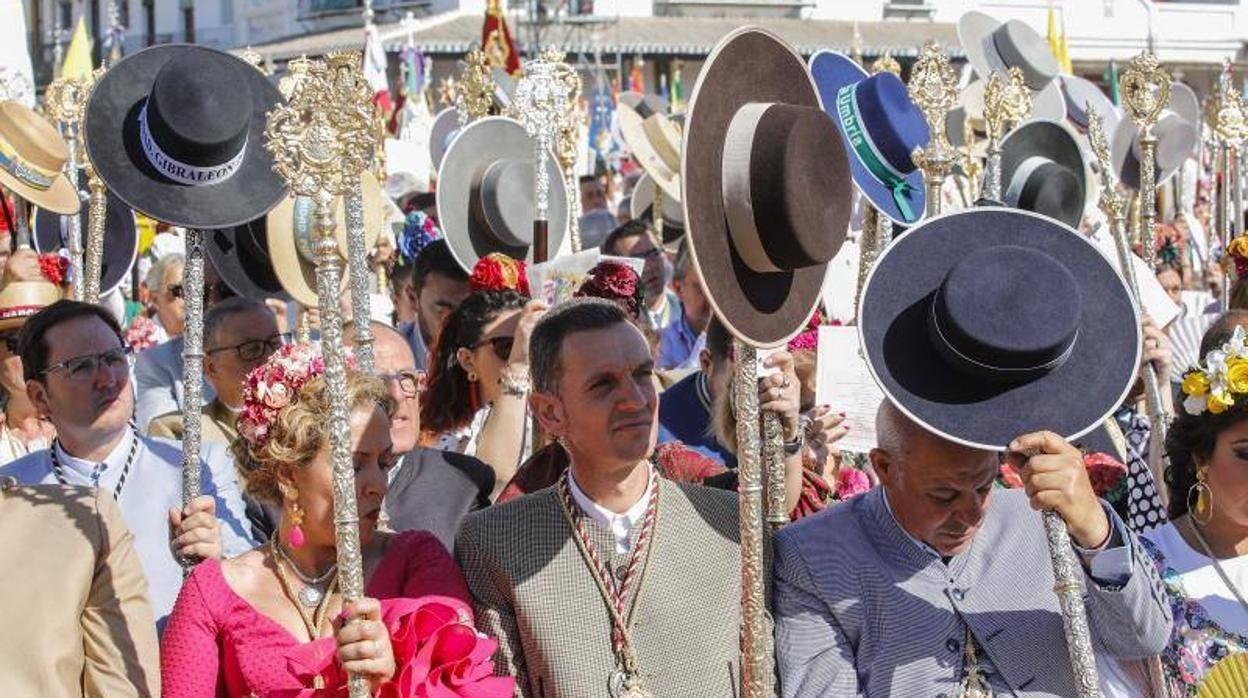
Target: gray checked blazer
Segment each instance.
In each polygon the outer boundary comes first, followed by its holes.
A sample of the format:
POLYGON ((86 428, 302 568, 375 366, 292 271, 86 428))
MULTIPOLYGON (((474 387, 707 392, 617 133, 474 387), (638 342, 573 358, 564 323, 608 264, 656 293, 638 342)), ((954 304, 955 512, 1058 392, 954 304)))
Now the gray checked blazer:
MULTIPOLYGON (((607 695, 610 676, 616 666, 611 640, 612 622, 608 610, 573 539, 573 532, 562 514, 554 487, 467 516, 456 542, 456 554, 474 598, 478 628, 501 641, 495 658, 497 674, 517 677, 516 695, 531 698, 599 698, 607 695)), ((739 694, 740 583, 737 502, 735 493, 663 480, 661 486, 655 530, 644 580, 626 604, 633 608, 633 639, 645 688, 662 698, 726 698, 739 694)), ((611 533, 586 516, 586 529, 611 570, 620 570, 627 564, 627 555, 616 553, 611 533)))
MULTIPOLYGON (((780 530, 775 539, 775 586, 776 648, 783 696, 904 696, 908 698, 959 695, 967 623, 990 664, 988 679, 997 696, 1076 696, 1042 521, 1021 490, 997 490, 969 550, 945 563, 910 539, 889 512, 880 487, 780 530)), ((1096 651, 1115 658, 1139 659, 1162 651, 1172 622, 1164 591, 1147 555, 1129 532, 1125 535, 1125 550, 1105 551, 1130 555, 1130 572, 1120 587, 1103 586, 1085 574, 1085 601, 1096 651)), ((1119 532, 1127 531, 1110 511, 1119 532)))

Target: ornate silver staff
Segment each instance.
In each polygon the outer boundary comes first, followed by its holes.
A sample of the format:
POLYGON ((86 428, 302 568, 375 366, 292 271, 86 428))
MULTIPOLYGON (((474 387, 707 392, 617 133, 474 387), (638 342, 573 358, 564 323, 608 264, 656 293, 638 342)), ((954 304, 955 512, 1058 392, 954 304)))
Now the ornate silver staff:
MULTIPOLYGON (((201 410, 203 403, 203 339, 205 247, 207 236, 204 230, 189 228, 185 231, 185 258, 183 278, 185 319, 183 334, 183 405, 182 416, 183 436, 182 441, 183 505, 200 494, 200 458, 202 438, 201 410)), ((99 273, 94 276, 98 288, 99 273)))
POLYGON ((107 214, 107 206, 106 185, 96 172, 89 160, 85 164, 85 172, 89 189, 87 241, 84 252, 82 284, 82 301, 95 304, 99 303, 103 248, 107 214))
MULTIPOLYGON (((1234 234, 1236 224, 1231 215, 1231 182, 1239 182, 1238 172, 1233 178, 1231 163, 1233 151, 1238 151, 1237 144, 1248 137, 1248 118, 1243 101, 1238 91, 1234 89, 1228 64, 1224 68, 1212 93, 1205 103, 1205 121, 1216 145, 1215 156, 1215 169, 1221 172, 1221 178, 1215 177, 1214 228, 1222 249, 1226 250, 1234 234)), ((1224 282, 1220 301, 1223 310, 1229 309, 1230 285, 1224 282)))
POLYGON ((574 84, 568 73, 576 72, 560 59, 562 54, 555 51, 547 51, 539 58, 525 63, 525 75, 518 83, 512 109, 515 117, 535 141, 535 205, 533 239, 533 262, 545 262, 554 251, 548 249, 548 219, 549 173, 545 164, 555 140, 557 130, 568 109, 573 96, 569 91, 574 84))
POLYGON ((1001 179, 1001 142, 1010 128, 1026 119, 1031 109, 1031 96, 1020 68, 1014 67, 1009 70, 1008 81, 1002 79, 999 73, 993 72, 986 83, 984 95, 984 116, 988 133, 988 154, 983 191, 985 198, 998 202, 1002 200, 1001 179))
POLYGON ((929 218, 941 212, 941 190, 944 179, 949 173, 956 160, 956 153, 948 141, 945 126, 948 112, 957 100, 957 74, 937 43, 929 41, 924 45, 919 58, 915 63, 907 87, 912 101, 919 107, 928 125, 931 136, 928 146, 916 150, 912 157, 916 164, 923 172, 927 190, 927 203, 926 214, 929 218))
POLYGON ((759 459, 761 445, 760 441, 757 360, 757 351, 752 345, 734 339, 736 358, 733 385, 733 399, 737 410, 736 433, 737 442, 740 545, 742 568, 742 698, 761 698, 774 695, 772 638, 766 631, 766 600, 765 591, 767 568, 764 562, 763 493, 762 469, 759 459))
MULTIPOLYGON (((78 79, 61 77, 53 81, 45 90, 45 107, 49 115, 57 123, 69 149, 65 169, 66 176, 77 192, 80 186, 78 171, 82 157, 80 153, 82 144, 79 133, 83 111, 94 78, 78 79)), ((62 216, 67 234, 66 245, 70 258, 72 284, 71 291, 73 300, 83 300, 83 245, 81 219, 80 215, 62 216)))
MULTIPOLYGON (((286 180, 293 195, 310 197, 315 205, 314 243, 319 313, 327 389, 331 397, 328 429, 333 469, 334 512, 339 583, 345 602, 356 601, 363 593, 362 561, 358 533, 358 519, 345 392, 346 369, 338 302, 342 263, 335 234, 334 199, 348 194, 371 161, 374 135, 371 119, 363 117, 353 103, 344 104, 326 65, 315 61, 287 103, 269 113, 265 133, 266 147, 274 157, 274 170, 286 180)), ((364 677, 354 674, 348 679, 351 698, 365 698, 369 692, 364 677)))
MULTIPOLYGON (((352 303, 352 317, 355 336, 354 352, 362 371, 372 373, 374 368, 373 337, 370 319, 370 275, 368 267, 363 194, 359 175, 352 177, 343 201, 346 229, 348 272, 352 303)), ((337 92, 335 104, 342 109, 353 111, 354 118, 369 121, 374 135, 383 132, 384 124, 371 99, 373 92, 363 75, 361 68, 362 55, 357 52, 345 51, 328 54, 327 63, 333 87, 337 92)), ((376 147, 370 147, 368 168, 375 161, 376 147)))
POLYGON ((1151 270, 1155 265, 1156 246, 1155 242, 1156 190, 1155 164, 1157 140, 1153 128, 1170 99, 1171 89, 1171 78, 1160 66, 1155 55, 1148 50, 1133 58, 1121 79, 1120 86, 1124 105, 1128 115, 1139 129, 1140 145, 1140 181, 1139 186, 1140 208, 1140 233, 1145 261, 1151 270))

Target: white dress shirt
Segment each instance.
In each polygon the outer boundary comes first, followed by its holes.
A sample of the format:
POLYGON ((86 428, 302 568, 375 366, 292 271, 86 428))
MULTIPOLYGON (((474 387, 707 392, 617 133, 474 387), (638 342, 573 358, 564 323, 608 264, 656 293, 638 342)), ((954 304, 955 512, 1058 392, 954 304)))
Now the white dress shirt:
POLYGON ((641 524, 645 515, 651 491, 655 484, 655 475, 653 467, 649 467, 647 487, 640 497, 623 513, 616 513, 593 501, 578 485, 574 476, 569 472, 569 489, 571 496, 577 505, 592 519, 609 530, 615 539, 617 554, 629 553, 631 546, 631 533, 633 528, 641 524))

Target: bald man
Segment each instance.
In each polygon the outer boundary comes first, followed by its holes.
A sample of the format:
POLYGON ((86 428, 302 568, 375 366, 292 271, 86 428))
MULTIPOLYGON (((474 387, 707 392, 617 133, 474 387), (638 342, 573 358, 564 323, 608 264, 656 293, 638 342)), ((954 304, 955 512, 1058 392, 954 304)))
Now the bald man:
MULTIPOLYGON (((417 446, 420 431, 419 395, 424 373, 417 369, 412 351, 406 339, 395 328, 374 321, 371 325, 374 336, 373 347, 375 370, 385 381, 396 405, 391 421, 391 435, 394 453, 405 453, 390 473, 390 482, 383 508, 393 531, 424 530, 431 532, 450 550, 463 517, 470 512, 489 506, 494 484, 493 470, 476 457, 417 446)), ((348 324, 344 330, 344 341, 352 347, 355 339, 354 325, 348 324)))
POLYGON ((1000 462, 998 453, 967 448, 928 432, 886 401, 877 412, 878 445, 869 455, 882 484, 869 493, 783 528, 775 537, 774 592, 777 655, 783 697, 840 695, 907 696, 962 695, 967 683, 984 685, 1000 696, 1076 696, 1040 509, 1056 509, 1068 525, 1072 546, 1082 563, 1088 619, 1097 652, 1116 658, 1141 659, 1160 652, 1166 643, 1172 618, 1152 562, 1110 507, 1095 497, 1079 451, 1048 431, 1017 437, 1005 458, 1026 481, 1026 491, 993 489, 1000 462))

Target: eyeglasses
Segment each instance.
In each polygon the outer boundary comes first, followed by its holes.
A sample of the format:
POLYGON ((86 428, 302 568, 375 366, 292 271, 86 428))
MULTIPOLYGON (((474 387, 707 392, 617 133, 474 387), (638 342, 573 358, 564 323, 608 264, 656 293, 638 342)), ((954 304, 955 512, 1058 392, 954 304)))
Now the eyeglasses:
POLYGON ((629 258, 648 260, 656 258, 663 254, 663 249, 660 247, 652 247, 644 252, 631 254, 630 253, 629 258))
POLYGON ((421 371, 413 371, 403 370, 390 373, 380 373, 376 375, 388 384, 397 382, 404 395, 408 397, 414 397, 426 390, 426 374, 421 371))
MULTIPOLYGON (((227 285, 222 282, 205 284, 204 291, 204 296, 205 300, 221 300, 234 295, 227 285)), ((185 288, 184 284, 171 284, 166 290, 172 298, 177 299, 184 298, 185 288)))
POLYGON ((64 370, 70 379, 84 379, 94 375, 102 365, 110 371, 128 369, 128 358, 132 351, 131 346, 121 346, 101 353, 76 357, 52 365, 42 371, 40 375, 46 376, 60 370, 64 370))
POLYGON ((494 353, 500 361, 507 362, 510 358, 514 343, 514 337, 508 336, 505 337, 499 336, 484 339, 470 347, 475 350, 489 343, 494 353))
POLYGON ((264 339, 249 340, 233 345, 225 346, 207 350, 204 354, 209 355, 228 350, 235 350, 242 361, 255 361, 275 352, 290 341, 291 333, 279 333, 264 339))

